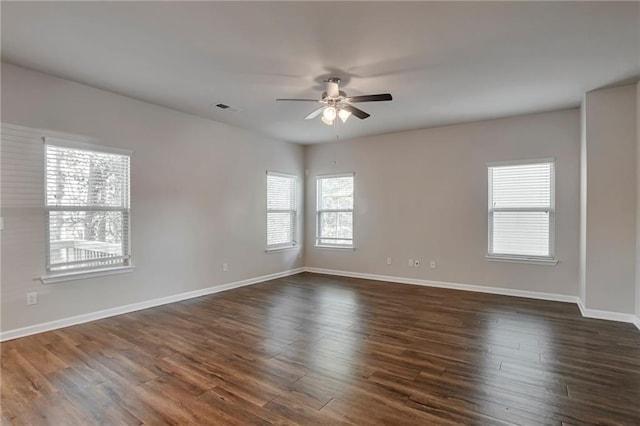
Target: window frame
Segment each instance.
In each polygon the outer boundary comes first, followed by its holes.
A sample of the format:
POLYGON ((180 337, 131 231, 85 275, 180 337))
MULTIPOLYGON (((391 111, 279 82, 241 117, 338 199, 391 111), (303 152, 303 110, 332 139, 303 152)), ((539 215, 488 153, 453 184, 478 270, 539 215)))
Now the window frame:
MULTIPOLYGON (((355 206, 356 202, 355 193, 355 172, 347 172, 344 173, 317 175, 315 188, 316 192, 316 222, 316 228, 314 244, 314 248, 345 250, 355 250, 355 206), (344 177, 351 177, 353 180, 353 186, 352 195, 353 201, 351 209, 319 209, 321 198, 321 194, 319 190, 319 184, 322 179, 342 178, 344 177), (322 238, 320 234, 321 225, 320 225, 322 213, 351 213, 352 219, 352 231, 351 244, 341 244, 319 243, 320 240, 333 239, 331 238, 322 238)), ((348 238, 333 238, 336 240, 345 240, 348 238)))
MULTIPOLYGON (((131 161, 133 154, 132 150, 95 144, 68 138, 46 136, 42 138, 44 143, 44 201, 45 223, 45 275, 39 278, 44 284, 88 278, 96 276, 118 274, 132 271, 131 252, 132 248, 131 239, 132 218, 131 205, 131 161), (52 146, 63 148, 107 154, 112 154, 129 157, 129 161, 127 178, 128 202, 126 208, 104 206, 99 208, 79 206, 54 206, 48 205, 48 168, 47 146, 52 146), (50 214, 57 211, 116 211, 126 215, 126 232, 122 232, 122 243, 123 255, 111 258, 111 260, 121 260, 121 262, 111 265, 107 264, 83 267, 74 267, 59 270, 51 269, 57 265, 51 263, 50 214)), ((87 263, 87 261, 79 261, 79 263, 87 263)))
POLYGON ((486 259, 492 261, 503 261, 507 262, 541 264, 554 265, 558 263, 555 251, 555 234, 556 212, 555 195, 556 162, 554 157, 549 158, 544 158, 491 162, 487 163, 487 200, 488 204, 487 215, 487 250, 486 259), (550 203, 549 208, 530 207, 506 208, 495 208, 492 206, 493 192, 493 186, 491 168, 496 167, 533 165, 536 164, 551 164, 550 189, 550 203), (492 251, 493 247, 493 213, 502 211, 509 212, 538 212, 543 211, 549 213, 549 232, 548 236, 549 252, 548 256, 508 254, 495 253, 492 251))
POLYGON ((266 194, 265 200, 266 208, 266 213, 265 217, 266 221, 265 240, 266 251, 271 252, 297 248, 298 244, 297 238, 298 234, 298 177, 296 174, 292 174, 268 170, 267 169, 265 182, 266 194), (269 176, 273 176, 293 179, 294 184, 293 197, 293 209, 269 209, 269 203, 268 180, 269 176), (270 245, 268 241, 268 219, 269 213, 288 213, 291 215, 292 223, 292 238, 291 242, 270 245))

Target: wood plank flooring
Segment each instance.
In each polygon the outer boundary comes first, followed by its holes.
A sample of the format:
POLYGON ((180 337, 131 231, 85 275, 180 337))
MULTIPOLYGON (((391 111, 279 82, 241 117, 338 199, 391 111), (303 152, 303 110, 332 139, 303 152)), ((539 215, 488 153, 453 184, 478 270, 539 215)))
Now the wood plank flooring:
POLYGON ((640 424, 640 332, 632 325, 581 318, 576 305, 304 273, 264 283, 6 342, 0 346, 2 368, 1 411, 3 424, 226 424, 432 424, 527 425, 640 424))

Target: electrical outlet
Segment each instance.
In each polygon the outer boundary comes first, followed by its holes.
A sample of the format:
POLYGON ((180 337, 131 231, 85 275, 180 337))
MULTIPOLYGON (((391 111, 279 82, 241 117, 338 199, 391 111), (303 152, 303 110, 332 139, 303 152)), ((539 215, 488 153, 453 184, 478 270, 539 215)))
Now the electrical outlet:
POLYGON ((414 259, 409 259, 407 265, 409 267, 414 267, 414 259))
POLYGON ((33 305, 37 304, 38 300, 38 293, 36 292, 31 292, 27 293, 27 305, 33 305))
POLYGON ((225 272, 229 271, 228 270, 228 265, 227 263, 223 263, 222 267, 222 271, 225 272))
POLYGON ((392 265, 392 259, 391 257, 387 257, 386 264, 388 265, 392 265))
POLYGON ((430 267, 431 269, 435 269, 437 268, 437 264, 435 260, 431 260, 430 263, 430 267))
POLYGON ((418 259, 414 260, 414 267, 419 268, 420 266, 420 260, 416 260, 418 259))

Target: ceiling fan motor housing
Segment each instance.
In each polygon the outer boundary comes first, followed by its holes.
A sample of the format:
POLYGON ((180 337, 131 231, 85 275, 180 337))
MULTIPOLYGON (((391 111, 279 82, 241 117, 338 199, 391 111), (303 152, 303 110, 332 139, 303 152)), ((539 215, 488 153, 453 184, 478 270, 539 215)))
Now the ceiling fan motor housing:
POLYGON ((340 92, 339 87, 340 79, 338 78, 329 78, 327 81, 327 91, 328 97, 332 98, 336 98, 340 96, 340 92))

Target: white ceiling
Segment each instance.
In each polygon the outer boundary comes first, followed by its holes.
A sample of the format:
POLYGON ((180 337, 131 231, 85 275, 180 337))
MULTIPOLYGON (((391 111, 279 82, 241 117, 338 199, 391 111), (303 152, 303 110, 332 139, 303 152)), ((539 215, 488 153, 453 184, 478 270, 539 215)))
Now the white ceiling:
POLYGON ((640 3, 584 2, 404 2, 15 2, 2 1, 2 60, 193 114, 265 133, 271 137, 295 142, 310 143, 368 135, 577 106, 584 92, 640 75, 640 3), (395 101, 358 105, 373 115, 364 122, 353 118, 336 128, 302 118, 317 106, 311 103, 275 103, 277 97, 320 97, 322 80, 332 75, 343 78, 348 95, 392 92, 395 101), (221 102, 240 108, 242 112, 226 112, 211 106, 221 102))

